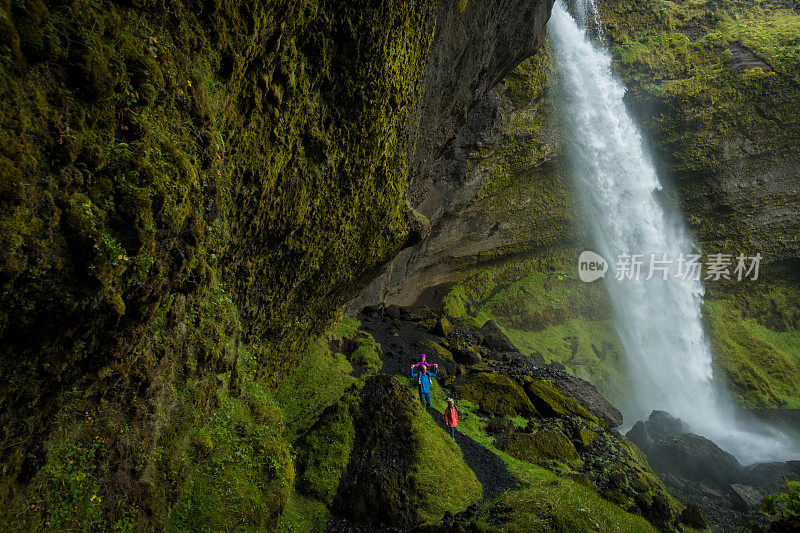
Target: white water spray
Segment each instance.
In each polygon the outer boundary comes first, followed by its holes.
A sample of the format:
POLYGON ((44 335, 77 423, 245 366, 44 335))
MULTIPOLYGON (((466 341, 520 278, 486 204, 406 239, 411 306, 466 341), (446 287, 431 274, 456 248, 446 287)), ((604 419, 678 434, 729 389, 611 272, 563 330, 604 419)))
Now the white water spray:
MULTIPOLYGON (((570 159, 599 253, 612 265, 606 283, 614 311, 616 327, 629 363, 635 407, 625 409, 627 420, 643 419, 654 409, 664 410, 684 420, 695 432, 706 436, 745 462, 785 459, 793 455, 788 438, 763 426, 757 433, 743 429, 736 419, 732 404, 716 391, 713 383, 711 352, 702 327, 700 307, 703 295, 702 282, 675 277, 678 256, 692 253, 694 246, 678 217, 667 212, 655 195, 661 188, 653 164, 643 148, 642 136, 622 103, 625 87, 612 76, 610 55, 600 46, 595 46, 567 11, 561 0, 557 0, 548 26, 560 80, 559 101, 565 123, 570 159), (664 281, 659 274, 649 279, 615 281, 613 269, 620 254, 644 254, 643 274, 648 273, 651 254, 674 261, 664 281)), ((578 16, 598 15, 591 3, 576 9, 578 16)))

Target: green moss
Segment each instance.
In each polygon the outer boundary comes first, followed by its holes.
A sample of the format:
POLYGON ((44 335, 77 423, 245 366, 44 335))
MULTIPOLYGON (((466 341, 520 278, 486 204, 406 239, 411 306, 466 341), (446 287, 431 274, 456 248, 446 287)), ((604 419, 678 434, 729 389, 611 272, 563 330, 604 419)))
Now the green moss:
POLYGON ((621 531, 657 531, 652 525, 640 516, 627 512, 616 504, 604 499, 593 489, 575 481, 560 477, 547 469, 517 458, 495 447, 493 440, 485 431, 486 422, 474 412, 478 407, 462 400, 459 404, 459 429, 503 459, 512 475, 519 480, 523 488, 505 492, 494 501, 481 503, 477 522, 485 527, 498 522, 498 509, 506 508, 500 514, 504 519, 503 530, 534 531, 594 531, 600 530, 621 531))
POLYGON ((613 402, 621 400, 627 392, 627 367, 620 341, 613 325, 610 303, 602 285, 579 282, 569 256, 577 257, 577 253, 561 252, 545 259, 515 259, 475 271, 453 287, 444 299, 445 309, 451 314, 479 326, 489 319, 495 319, 523 354, 544 360, 560 362, 573 374, 592 383, 613 402))
POLYGON ((355 430, 351 410, 351 406, 357 397, 351 394, 327 411, 317 423, 303 438, 299 452, 300 463, 304 466, 297 487, 303 493, 309 495, 329 506, 332 502, 341 477, 347 465, 355 436, 355 430))
POLYGON ((582 444, 587 447, 590 447, 594 441, 597 435, 594 431, 588 430, 580 430, 580 436, 582 444))
POLYGON ((380 345, 376 343, 370 334, 364 333, 364 337, 360 337, 355 340, 357 347, 350 356, 350 360, 353 365, 357 365, 363 369, 363 371, 370 375, 374 375, 381 367, 382 363, 379 355, 380 345))
MULTIPOLYGON (((270 414, 268 420, 260 419, 250 407, 235 399, 222 395, 220 407, 198 431, 199 436, 209 441, 200 452, 201 457, 189 465, 175 505, 170 511, 166 529, 170 531, 209 529, 219 530, 234 527, 274 528, 288 498, 294 476, 294 468, 288 447, 282 439, 280 420, 269 419, 279 415, 277 408, 268 409, 270 414)), ((257 395, 251 395, 250 402, 256 401, 257 395)))
POLYGON ((799 301, 797 289, 779 285, 765 294, 758 289, 749 290, 749 298, 737 295, 730 299, 705 302, 703 311, 706 317, 716 366, 723 373, 739 403, 748 407, 777 407, 800 408, 800 334, 794 314, 794 324, 787 327, 787 319, 776 313, 779 309, 789 313, 796 312, 797 307, 788 304, 784 299, 799 301))
POLYGON ((353 368, 350 362, 344 354, 330 352, 330 340, 335 340, 340 332, 348 332, 346 329, 331 333, 318 339, 311 347, 300 363, 277 391, 276 398, 281 407, 290 435, 298 436, 310 428, 325 409, 334 404, 342 397, 347 389, 359 381, 351 375, 353 368))
MULTIPOLYGON (((0 4, 0 196, 0 334, 4 340, 0 362, 3 435, 0 447, 5 472, 0 488, 0 514, 23 488, 14 486, 41 468, 54 417, 64 409, 64 393, 78 386, 95 404, 106 398, 137 433, 108 445, 121 451, 93 473, 105 489, 102 517, 112 523, 123 512, 111 506, 127 492, 157 530, 194 508, 188 497, 214 505, 210 486, 226 494, 225 479, 177 467, 170 447, 179 450, 191 427, 204 427, 220 406, 215 391, 226 382, 231 400, 248 381, 275 388, 288 378, 311 344, 333 323, 336 311, 378 266, 396 253, 408 235, 406 146, 419 79, 433 32, 434 3, 241 2, 225 0, 206 5, 178 0, 164 8, 151 2, 72 1, 47 4, 35 0, 0 4), (183 483, 191 472, 195 485, 183 483)), ((308 402, 329 406, 351 383, 346 357, 329 355, 337 377, 328 396, 280 394, 293 440, 319 412, 300 417, 308 402)), ((242 487, 243 518, 269 523, 283 500, 258 494, 269 478, 244 482, 234 468, 230 483, 242 487)), ((219 466, 222 447, 206 436, 198 437, 198 450, 219 466)), ((378 362, 369 350, 356 353, 360 365, 373 373, 378 362)), ((296 380, 300 392, 313 388, 296 380)), ((314 346, 321 361, 325 346, 314 346)))
POLYGON ((536 412, 528 397, 520 386, 512 378, 505 374, 497 372, 482 372, 469 375, 464 381, 453 383, 454 392, 463 398, 478 405, 485 412, 503 416, 529 415, 536 412))
POLYGON ((444 347, 440 344, 433 341, 429 341, 428 346, 429 353, 436 355, 437 357, 452 361, 453 361, 453 356, 451 351, 444 347))
POLYGON ((580 457, 572 442, 557 429, 541 429, 533 433, 516 433, 504 443, 503 449, 515 458, 535 463, 547 463, 554 461, 574 465, 580 462, 580 457))
POLYGON ((743 191, 730 195, 725 187, 741 172, 758 175, 773 169, 783 169, 794 157, 795 140, 800 134, 800 86, 798 82, 797 40, 798 16, 779 2, 684 3, 666 2, 642 3, 614 0, 602 4, 605 32, 617 60, 615 64, 627 85, 631 104, 658 157, 664 161, 664 173, 671 174, 692 231, 706 252, 759 252, 766 257, 783 257, 797 232, 794 223, 754 225, 749 222, 754 214, 782 209, 796 202, 796 194, 782 191, 743 191), (706 201, 711 195, 720 203, 713 207, 706 201))
POLYGON ((457 512, 480 500, 482 496, 482 487, 474 473, 464 461, 460 448, 450 436, 418 405, 413 419, 412 434, 418 455, 409 474, 412 478, 419 503, 419 517, 425 521, 440 521, 446 511, 457 512))
POLYGON ((509 337, 522 353, 536 357, 541 356, 548 362, 561 362, 570 373, 595 385, 604 396, 614 403, 625 398, 629 388, 627 365, 622 347, 612 320, 593 321, 580 318, 568 318, 563 323, 550 326, 536 332, 507 329, 509 337))
POLYGON ((536 405, 542 407, 536 407, 541 411, 551 411, 546 414, 565 415, 576 415, 594 423, 598 423, 597 417, 590 412, 584 407, 571 398, 567 396, 560 390, 556 384, 550 381, 542 380, 533 380, 525 383, 525 389, 531 398, 535 398, 536 405))
POLYGON ((327 507, 322 503, 312 498, 309 498, 295 492, 293 492, 290 496, 282 514, 276 529, 277 533, 311 533, 315 531, 323 530, 325 526, 325 517, 328 513, 327 507))

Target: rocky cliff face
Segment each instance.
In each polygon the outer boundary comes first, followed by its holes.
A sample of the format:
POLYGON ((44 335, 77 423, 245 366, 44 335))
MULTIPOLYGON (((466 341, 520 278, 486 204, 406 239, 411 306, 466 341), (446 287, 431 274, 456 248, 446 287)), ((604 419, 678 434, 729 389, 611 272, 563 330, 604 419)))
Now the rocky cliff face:
POLYGON ((30 0, 2 4, 0 63, 0 169, 0 285, 2 484, 3 512, 22 502, 31 505, 21 520, 30 525, 104 524, 109 517, 159 525, 192 509, 171 512, 179 497, 198 502, 215 494, 187 481, 203 461, 225 461, 207 446, 209 432, 269 472, 251 486, 268 508, 254 507, 247 520, 270 525, 285 499, 285 481, 292 476, 282 430, 262 390, 282 382, 311 341, 331 322, 338 307, 362 287, 376 269, 424 230, 425 222, 408 208, 409 182, 419 191, 432 180, 428 162, 440 155, 472 106, 499 80, 540 45, 550 4, 546 1, 314 2, 49 2, 30 0), (264 448, 253 447, 252 430, 265 424, 272 429, 264 448), (239 430, 228 425, 221 409, 237 411, 239 430), (67 484, 78 503, 70 503, 57 488, 67 484), (60 462, 91 470, 89 477, 62 467, 60 462))

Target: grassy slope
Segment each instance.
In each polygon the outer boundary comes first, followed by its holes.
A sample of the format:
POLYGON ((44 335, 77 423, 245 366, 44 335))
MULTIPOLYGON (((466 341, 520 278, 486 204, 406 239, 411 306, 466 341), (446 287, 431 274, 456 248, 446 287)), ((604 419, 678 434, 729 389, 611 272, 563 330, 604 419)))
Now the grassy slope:
POLYGON ((416 488, 421 503, 420 516, 423 520, 432 521, 441 520, 445 511, 457 512, 466 509, 470 504, 478 502, 482 496, 482 488, 474 473, 463 460, 461 451, 454 441, 433 419, 429 414, 424 412, 418 403, 413 428, 413 437, 420 456, 409 474, 415 481, 416 488))
POLYGON ((624 396, 626 367, 621 346, 611 320, 610 304, 601 283, 587 284, 577 279, 576 271, 566 258, 551 257, 545 260, 514 260, 492 267, 487 267, 468 276, 453 288, 444 299, 445 312, 453 316, 480 326, 488 319, 496 319, 517 347, 527 355, 541 355, 547 362, 556 361, 563 363, 574 375, 593 382, 607 397, 614 401, 624 396))
POLYGON ((800 408, 800 328, 796 317, 800 314, 800 290, 787 284, 781 284, 748 290, 748 296, 738 294, 729 298, 706 302, 704 309, 717 364, 731 385, 732 391, 739 403, 748 407, 773 407, 800 408))

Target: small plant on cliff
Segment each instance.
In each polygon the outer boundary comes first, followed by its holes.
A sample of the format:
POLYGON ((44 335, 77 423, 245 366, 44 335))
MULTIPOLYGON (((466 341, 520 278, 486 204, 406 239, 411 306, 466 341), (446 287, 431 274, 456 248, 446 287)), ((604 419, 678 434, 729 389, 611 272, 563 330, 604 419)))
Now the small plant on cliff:
POLYGON ((768 495, 764 497, 762 504, 762 510, 767 515, 782 520, 796 520, 800 519, 800 481, 789 481, 784 474, 783 483, 787 491, 777 495, 768 495))

